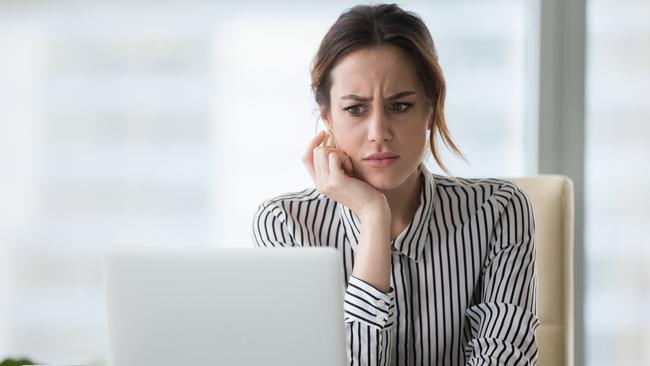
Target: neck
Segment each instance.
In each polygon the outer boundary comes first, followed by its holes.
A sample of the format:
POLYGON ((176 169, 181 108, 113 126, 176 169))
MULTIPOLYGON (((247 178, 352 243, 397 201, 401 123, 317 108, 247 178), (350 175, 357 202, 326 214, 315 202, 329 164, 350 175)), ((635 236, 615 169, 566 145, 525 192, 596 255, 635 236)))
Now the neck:
POLYGON ((423 183, 421 176, 422 172, 419 167, 407 178, 405 182, 398 187, 392 190, 383 192, 386 197, 391 213, 391 238, 394 239, 412 220, 420 204, 420 195, 423 183))

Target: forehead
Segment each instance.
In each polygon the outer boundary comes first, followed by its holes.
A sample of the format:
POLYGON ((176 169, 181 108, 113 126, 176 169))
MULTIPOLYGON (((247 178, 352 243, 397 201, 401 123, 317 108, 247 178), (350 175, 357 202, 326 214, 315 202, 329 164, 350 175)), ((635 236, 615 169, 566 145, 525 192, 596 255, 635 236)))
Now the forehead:
POLYGON ((343 57, 332 70, 331 74, 332 80, 332 86, 331 93, 333 97, 345 94, 354 94, 371 96, 377 91, 385 95, 405 90, 414 90, 419 93, 422 91, 422 84, 418 77, 415 63, 410 55, 400 48, 391 45, 367 48, 357 50, 343 57))

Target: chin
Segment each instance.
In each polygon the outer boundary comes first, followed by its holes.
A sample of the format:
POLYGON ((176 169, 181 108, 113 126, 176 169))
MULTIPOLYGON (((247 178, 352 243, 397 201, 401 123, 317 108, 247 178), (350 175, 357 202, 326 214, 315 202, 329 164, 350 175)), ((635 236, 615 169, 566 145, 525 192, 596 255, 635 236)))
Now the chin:
POLYGON ((372 173, 367 176, 366 182, 375 188, 382 191, 390 191, 398 187, 403 183, 404 179, 401 179, 393 174, 386 172, 385 174, 379 173, 372 173))

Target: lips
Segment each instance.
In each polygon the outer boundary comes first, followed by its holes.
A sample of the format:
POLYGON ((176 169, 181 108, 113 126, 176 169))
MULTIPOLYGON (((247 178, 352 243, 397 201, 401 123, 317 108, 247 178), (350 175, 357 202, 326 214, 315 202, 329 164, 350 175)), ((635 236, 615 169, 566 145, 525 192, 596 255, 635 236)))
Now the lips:
POLYGON ((391 152, 378 152, 369 155, 364 158, 364 160, 379 160, 386 159, 397 158, 400 156, 396 154, 391 152))
POLYGON ((362 160, 370 166, 376 168, 382 168, 387 166, 393 163, 399 159, 399 156, 393 155, 388 155, 384 154, 383 157, 378 157, 383 155, 376 154, 378 155, 373 154, 368 158, 362 160))

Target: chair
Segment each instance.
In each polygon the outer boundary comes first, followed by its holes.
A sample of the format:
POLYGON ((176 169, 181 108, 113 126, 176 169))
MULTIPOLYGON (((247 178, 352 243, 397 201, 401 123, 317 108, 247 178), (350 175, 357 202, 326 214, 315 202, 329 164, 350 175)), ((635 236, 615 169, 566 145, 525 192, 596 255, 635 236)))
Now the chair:
POLYGON ((573 254, 574 210, 573 183, 568 177, 555 175, 543 175, 539 176, 509 179, 526 192, 532 203, 535 218, 538 278, 538 313, 541 324, 537 331, 537 336, 539 347, 538 366, 572 366, 574 358, 573 335, 573 254))

